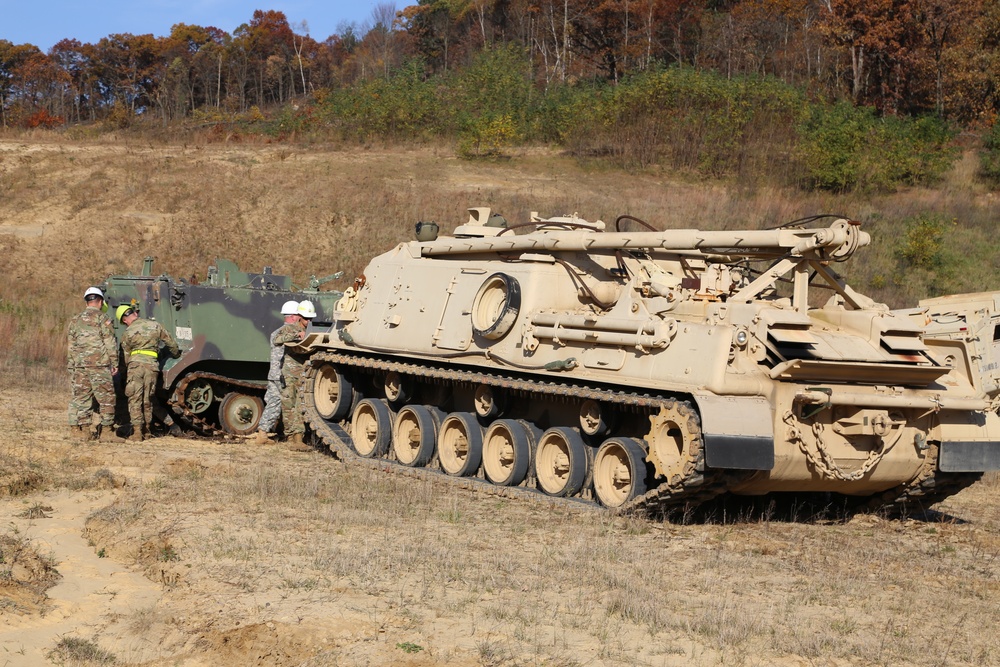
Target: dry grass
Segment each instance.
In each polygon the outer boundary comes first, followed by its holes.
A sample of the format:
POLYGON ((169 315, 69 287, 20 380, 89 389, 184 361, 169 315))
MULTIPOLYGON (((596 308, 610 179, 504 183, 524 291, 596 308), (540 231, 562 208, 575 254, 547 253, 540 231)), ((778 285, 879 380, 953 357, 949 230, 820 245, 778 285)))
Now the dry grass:
POLYGON ((180 563, 189 568, 187 587, 222 581, 230 604, 248 604, 277 589, 284 604, 299 608, 322 601, 338 603, 349 592, 353 611, 386 620, 388 642, 428 645, 405 631, 445 619, 476 640, 481 665, 579 664, 573 648, 594 643, 604 664, 661 664, 667 657, 723 664, 770 664, 776 657, 794 655, 806 660, 855 660, 874 665, 988 664, 1000 660, 1000 637, 979 630, 996 621, 995 601, 1000 589, 1000 516, 975 515, 975 506, 997 492, 996 474, 944 506, 940 521, 885 521, 876 516, 860 516, 845 524, 786 523, 777 520, 683 526, 532 507, 344 466, 319 455, 294 464, 244 460, 237 454, 229 464, 206 466, 197 476, 171 469, 90 518, 91 533, 123 541, 166 529, 180 563), (196 525, 182 518, 195 513, 201 518, 196 525))
POLYGON ((94 642, 90 640, 76 637, 63 637, 47 657, 56 664, 71 667, 85 667, 108 666, 118 664, 116 657, 112 654, 102 649, 94 642))
POLYGON ((61 575, 56 569, 56 564, 50 555, 40 552, 42 546, 26 538, 14 528, 0 534, 0 617, 8 610, 17 613, 26 613, 42 608, 45 602, 45 591, 59 581, 61 575))
MULTIPOLYGON (((980 630, 996 622, 995 601, 1000 590, 1000 475, 994 474, 937 507, 928 520, 892 521, 865 514, 845 523, 783 520, 777 513, 741 514, 725 522, 675 524, 539 506, 481 496, 435 484, 348 467, 323 454, 292 454, 275 447, 255 448, 224 442, 156 440, 130 447, 74 448, 49 440, 42 422, 59 412, 53 408, 26 418, 26 426, 42 435, 32 450, 49 480, 113 478, 117 500, 90 515, 85 536, 97 556, 138 567, 168 591, 156 606, 142 605, 121 619, 123 626, 169 654, 171 643, 179 635, 212 638, 203 650, 224 664, 224 637, 274 619, 311 633, 327 621, 331 632, 350 632, 353 641, 322 646, 311 658, 283 664, 357 665, 372 659, 359 645, 378 647, 384 664, 418 658, 427 664, 474 659, 481 665, 758 665, 777 664, 982 665, 1000 660, 1000 637, 980 630), (220 619, 223 600, 229 625, 220 619)), ((41 504, 39 496, 16 499, 28 511, 41 504)), ((286 635, 287 646, 310 644, 302 635, 286 635)), ((103 636, 93 643, 121 655, 103 636)))

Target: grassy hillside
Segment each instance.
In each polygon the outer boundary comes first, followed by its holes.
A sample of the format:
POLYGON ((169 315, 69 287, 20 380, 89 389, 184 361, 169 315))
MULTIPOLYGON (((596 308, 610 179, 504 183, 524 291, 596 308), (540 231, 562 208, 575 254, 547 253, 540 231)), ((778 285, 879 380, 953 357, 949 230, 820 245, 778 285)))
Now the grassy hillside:
POLYGON ((881 195, 805 193, 795 189, 751 187, 678 177, 662 169, 631 173, 541 149, 525 149, 502 161, 470 161, 457 158, 452 147, 425 145, 416 148, 334 147, 319 145, 224 143, 160 144, 110 136, 95 142, 73 142, 42 133, 0 140, 0 314, 0 334, 12 343, 1 364, 17 378, 64 383, 64 329, 67 318, 80 307, 82 290, 112 273, 138 270, 144 256, 155 256, 157 272, 201 277, 216 257, 227 257, 250 271, 268 265, 304 286, 310 276, 343 270, 346 278, 330 287, 343 289, 372 256, 411 238, 417 220, 436 220, 445 232, 464 221, 469 206, 490 206, 513 221, 525 220, 532 210, 549 216, 577 212, 584 218, 611 220, 624 212, 646 220, 658 228, 759 229, 815 213, 836 213, 861 220, 875 241, 841 269, 856 288, 894 306, 910 305, 923 296, 1000 288, 994 269, 1000 257, 995 231, 998 202, 975 178, 976 158, 971 154, 960 160, 935 189, 911 188, 881 195))

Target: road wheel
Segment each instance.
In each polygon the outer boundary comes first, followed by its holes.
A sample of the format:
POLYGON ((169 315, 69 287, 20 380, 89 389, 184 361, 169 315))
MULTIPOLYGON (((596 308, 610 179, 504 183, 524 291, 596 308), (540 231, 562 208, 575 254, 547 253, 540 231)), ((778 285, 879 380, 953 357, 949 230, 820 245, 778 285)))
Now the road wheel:
POLYGON ((219 421, 224 432, 234 435, 247 435, 255 431, 259 422, 264 406, 261 398, 236 392, 231 392, 224 397, 219 408, 219 421))
POLYGON ((438 456, 441 467, 446 474, 458 477, 474 475, 478 470, 482 460, 483 448, 483 431, 474 414, 466 412, 456 412, 448 415, 441 424, 438 437, 438 456))
POLYGON ((646 454, 639 440, 633 438, 620 437, 608 439, 604 442, 595 456, 593 467, 594 489, 599 501, 607 507, 617 508, 646 492, 646 477, 647 471, 645 461, 646 454))
POLYGON ((433 457, 436 440, 437 423, 431 411, 427 407, 419 405, 410 405, 403 408, 397 413, 394 423, 393 430, 392 447, 398 461, 403 464, 412 467, 422 467, 428 464, 433 457))
POLYGON ((539 440, 534 459, 535 463, 535 475, 539 489, 550 496, 563 497, 575 495, 581 489, 586 478, 588 461, 587 448, 577 430, 569 427, 554 427, 544 432, 539 440))
POLYGON ((497 486, 515 486, 521 483, 526 477, 530 464, 533 444, 532 433, 523 422, 510 419, 500 419, 491 424, 483 438, 483 467, 486 478, 497 486))
POLYGON ((386 455, 392 439, 392 432, 393 416, 385 401, 378 399, 364 399, 358 403, 354 410, 351 427, 351 435, 355 451, 361 456, 367 458, 380 458, 386 455))
POLYGON ((313 380, 313 400, 318 413, 324 420, 332 422, 339 422, 350 414, 353 402, 354 392, 352 385, 337 369, 333 364, 321 363, 317 368, 313 380))

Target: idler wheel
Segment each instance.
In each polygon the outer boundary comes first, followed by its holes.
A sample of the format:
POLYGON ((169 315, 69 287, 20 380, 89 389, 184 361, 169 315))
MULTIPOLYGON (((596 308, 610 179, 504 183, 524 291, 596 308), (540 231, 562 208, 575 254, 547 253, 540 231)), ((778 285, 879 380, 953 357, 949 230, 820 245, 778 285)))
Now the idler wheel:
POLYGON ((475 415, 467 412, 456 412, 448 415, 441 424, 438 436, 438 457, 442 469, 448 475, 460 477, 474 475, 480 467, 483 453, 483 432, 475 415))
POLYGON ((474 403, 476 414, 484 420, 491 420, 499 416, 504 412, 506 405, 506 398, 502 390, 485 385, 480 385, 475 389, 474 399, 474 403))
POLYGON ((606 507, 617 508, 646 492, 646 476, 645 453, 638 439, 623 437, 617 437, 606 440, 595 455, 594 466, 594 491, 600 503, 606 507))
POLYGON ((391 371, 385 375, 384 386, 385 395, 390 403, 398 406, 407 403, 412 397, 412 383, 409 378, 395 371, 391 371))
POLYGON ((202 414, 210 408, 214 398, 214 391, 210 381, 203 378, 192 381, 186 388, 184 394, 184 402, 188 409, 194 414, 202 414))
POLYGON ((392 430, 393 420, 392 413, 386 403, 380 399, 365 399, 360 401, 354 410, 351 427, 351 435, 355 451, 361 456, 367 458, 375 458, 384 457, 388 451, 392 438, 392 430))
POLYGON ((613 414, 608 410, 606 406, 597 401, 591 399, 587 399, 581 404, 579 416, 580 430, 589 437, 596 437, 605 435, 611 430, 613 414))
POLYGON ((559 497, 572 496, 580 491, 586 477, 588 465, 588 449, 576 429, 567 427, 554 427, 544 432, 539 440, 535 456, 535 474, 539 488, 547 495, 559 497))

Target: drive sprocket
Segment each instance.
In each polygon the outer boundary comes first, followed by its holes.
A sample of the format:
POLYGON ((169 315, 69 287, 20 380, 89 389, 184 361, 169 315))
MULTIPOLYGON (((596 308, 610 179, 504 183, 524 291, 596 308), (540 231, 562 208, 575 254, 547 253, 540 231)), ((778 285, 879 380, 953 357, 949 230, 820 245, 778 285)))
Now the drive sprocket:
POLYGON ((672 400, 661 405, 659 413, 649 416, 651 427, 649 433, 645 438, 648 445, 647 461, 654 467, 656 475, 666 479, 668 485, 676 484, 689 477, 698 469, 703 457, 703 442, 699 416, 689 402, 672 400))

